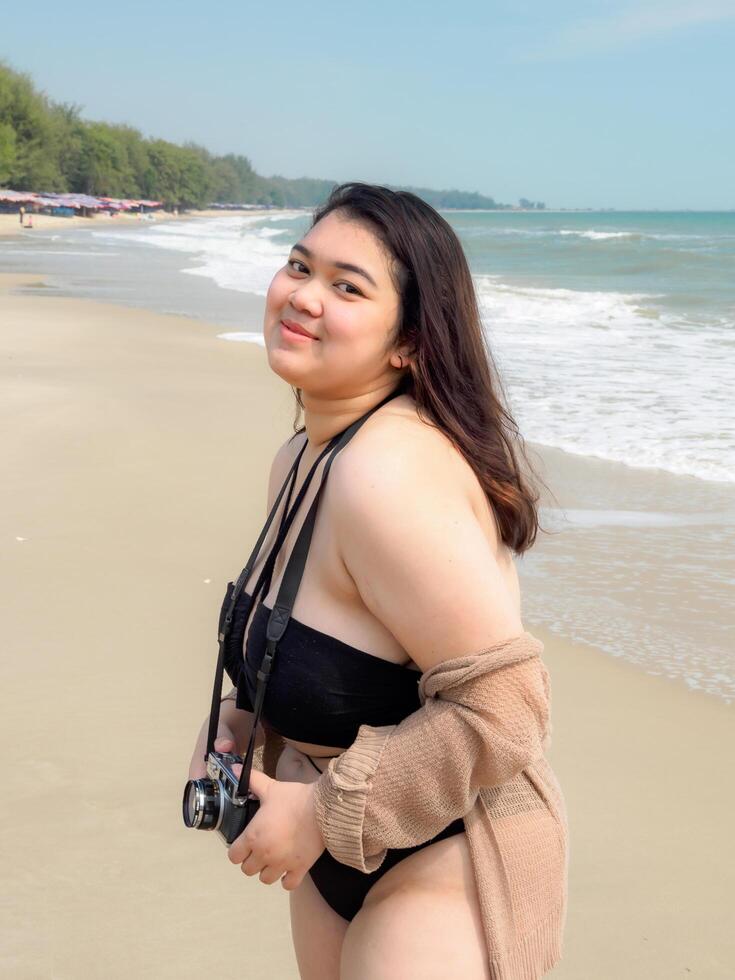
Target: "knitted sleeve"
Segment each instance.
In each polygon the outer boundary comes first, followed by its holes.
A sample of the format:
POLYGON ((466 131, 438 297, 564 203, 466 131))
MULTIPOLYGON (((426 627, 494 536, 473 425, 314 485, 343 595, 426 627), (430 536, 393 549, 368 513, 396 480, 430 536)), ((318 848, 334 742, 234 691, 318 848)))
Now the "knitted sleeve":
POLYGON ((342 863, 369 873, 381 865, 387 848, 409 847, 429 840, 455 819, 470 812, 481 787, 492 787, 508 781, 543 754, 550 731, 549 673, 539 655, 544 646, 528 632, 473 655, 443 662, 422 675, 419 684, 422 706, 397 725, 377 727, 361 725, 356 740, 344 753, 332 760, 315 785, 315 815, 329 852, 342 863))

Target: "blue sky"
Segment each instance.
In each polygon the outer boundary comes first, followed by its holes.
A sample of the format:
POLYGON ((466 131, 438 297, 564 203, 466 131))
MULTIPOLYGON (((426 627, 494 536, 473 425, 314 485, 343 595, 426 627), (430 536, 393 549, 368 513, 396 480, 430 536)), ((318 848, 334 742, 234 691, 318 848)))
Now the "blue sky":
POLYGON ((680 208, 735 208, 735 0, 591 2, 442 2, 300 3, 284 0, 269 8, 264 2, 127 2, 105 12, 100 4, 69 0, 62 8, 45 0, 26 8, 17 3, 3 12, 0 31, 0 58, 30 75, 55 100, 80 104, 84 117, 132 124, 146 134, 181 142, 192 138, 215 152, 245 153, 259 173, 476 190, 513 205, 523 196, 553 207, 680 208))

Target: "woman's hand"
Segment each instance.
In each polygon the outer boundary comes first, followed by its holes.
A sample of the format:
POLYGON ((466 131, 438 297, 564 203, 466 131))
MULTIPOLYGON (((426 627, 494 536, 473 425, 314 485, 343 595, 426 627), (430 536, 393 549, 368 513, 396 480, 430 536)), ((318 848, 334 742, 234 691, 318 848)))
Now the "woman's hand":
MULTIPOLYGON (((214 750, 220 752, 231 752, 243 755, 249 740, 252 729, 253 716, 251 712, 236 708, 231 700, 225 700, 221 706, 217 732, 214 744, 214 750)), ((202 724, 191 759, 188 779, 206 778, 206 768, 205 757, 209 724, 209 715, 202 724)), ((262 743, 263 739, 259 730, 255 742, 256 748, 262 743)))
MULTIPOLYGON (((207 774, 206 763, 204 757, 206 750, 206 730, 203 738, 198 738, 190 763, 188 779, 192 780, 206 778, 207 774)), ((218 728, 218 735, 214 743, 214 750, 220 752, 235 752, 235 746, 234 735, 221 724, 218 728)))
MULTIPOLYGON (((316 821, 313 798, 313 783, 306 783, 274 780, 259 770, 250 770, 250 790, 261 800, 258 810, 244 831, 228 848, 228 857, 233 864, 240 864, 243 872, 250 876, 258 874, 263 883, 272 884, 281 879, 282 886, 289 891, 298 887, 308 871, 324 851, 325 844, 316 821)), ((239 775, 241 769, 239 765, 232 768, 239 775)))

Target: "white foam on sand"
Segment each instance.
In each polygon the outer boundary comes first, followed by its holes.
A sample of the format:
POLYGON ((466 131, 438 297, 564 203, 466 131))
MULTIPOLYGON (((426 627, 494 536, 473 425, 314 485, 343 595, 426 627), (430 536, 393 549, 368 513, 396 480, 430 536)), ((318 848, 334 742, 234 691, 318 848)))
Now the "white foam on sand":
POLYGON ((244 342, 253 343, 265 348, 264 336, 259 332, 229 332, 217 334, 217 339, 221 339, 234 342, 244 342))
POLYGON ((540 512, 548 519, 547 523, 555 528, 618 526, 623 527, 652 527, 695 526, 735 524, 735 513, 722 512, 716 513, 671 513, 651 511, 639 511, 608 509, 565 509, 540 507, 540 512))

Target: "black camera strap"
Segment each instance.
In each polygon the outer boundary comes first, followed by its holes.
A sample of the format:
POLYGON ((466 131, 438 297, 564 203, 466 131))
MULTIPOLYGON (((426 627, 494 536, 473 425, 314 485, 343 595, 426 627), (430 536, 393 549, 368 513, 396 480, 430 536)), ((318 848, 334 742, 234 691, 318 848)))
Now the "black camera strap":
POLYGON ((214 681, 207 741, 206 755, 213 751, 218 728, 225 659, 225 645, 231 629, 236 604, 240 593, 249 579, 285 491, 289 486, 289 495, 276 540, 254 587, 245 615, 245 623, 249 619, 252 608, 264 584, 269 583, 276 557, 321 460, 333 447, 340 436, 335 436, 319 456, 308 473, 290 512, 286 513, 301 459, 307 445, 305 440, 279 492, 247 563, 233 585, 229 603, 218 636, 219 650, 214 681))
MULTIPOLYGON (((287 628, 303 574, 315 525, 319 503, 334 459, 372 414, 390 400, 403 393, 396 389, 370 410, 335 437, 327 448, 332 453, 326 463, 319 487, 295 543, 282 578, 278 594, 271 611, 266 630, 266 649, 257 676, 258 680, 254 705, 252 730, 236 794, 239 798, 245 798, 248 794, 257 729, 265 697, 267 684, 272 671, 278 644, 287 628), (337 443, 331 448, 336 438, 337 443)), ((294 514, 300 499, 296 503, 291 513, 294 514)))

